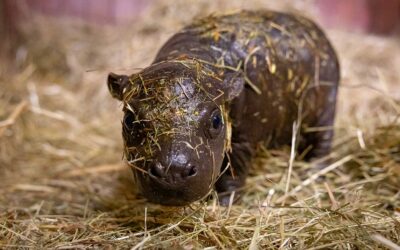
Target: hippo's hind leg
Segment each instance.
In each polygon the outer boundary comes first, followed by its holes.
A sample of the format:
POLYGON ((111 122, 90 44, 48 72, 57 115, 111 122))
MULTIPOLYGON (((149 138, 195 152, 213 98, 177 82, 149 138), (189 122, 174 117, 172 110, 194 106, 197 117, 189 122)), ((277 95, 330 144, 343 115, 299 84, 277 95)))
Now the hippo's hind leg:
MULTIPOLYGON (((299 153, 305 154, 304 160, 313 161, 326 156, 330 153, 334 132, 333 127, 335 115, 335 110, 337 90, 338 83, 334 81, 318 87, 311 91, 310 96, 306 97, 305 104, 306 112, 309 112, 310 116, 304 120, 301 133, 303 141, 299 147, 299 153)), ((320 169, 326 166, 329 162, 325 161, 317 165, 317 169, 320 169)))
POLYGON ((224 159, 223 166, 221 171, 224 171, 220 177, 217 181, 215 185, 216 190, 218 193, 218 197, 221 205, 227 206, 229 204, 232 192, 235 192, 234 201, 236 201, 239 197, 241 192, 240 188, 244 186, 245 182, 251 162, 252 157, 254 153, 249 143, 238 143, 232 142, 232 152, 226 155, 224 159), (229 167, 226 169, 224 168, 229 167))

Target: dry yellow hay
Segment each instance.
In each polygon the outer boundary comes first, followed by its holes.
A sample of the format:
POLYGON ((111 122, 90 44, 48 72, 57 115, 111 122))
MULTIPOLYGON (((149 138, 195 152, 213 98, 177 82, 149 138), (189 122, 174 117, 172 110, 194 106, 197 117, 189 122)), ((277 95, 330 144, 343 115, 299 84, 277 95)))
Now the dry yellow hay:
POLYGON ((0 247, 76 249, 85 248, 127 248, 220 249, 224 248, 277 249, 399 249, 400 235, 400 94, 399 88, 400 42, 398 37, 385 38, 328 30, 328 34, 336 48, 341 59, 343 77, 338 104, 335 146, 331 156, 335 160, 329 168, 312 176, 307 175, 310 164, 294 160, 289 184, 287 187, 287 174, 290 155, 289 150, 266 151, 257 159, 244 191, 243 202, 226 208, 218 206, 215 199, 196 203, 184 208, 164 207, 148 203, 134 192, 131 173, 121 161, 123 147, 120 132, 121 107, 109 96, 105 82, 106 74, 111 71, 131 73, 149 64, 162 43, 173 33, 194 17, 218 11, 242 8, 269 8, 296 11, 315 17, 312 1, 264 1, 260 0, 236 1, 161 1, 147 10, 141 18, 128 27, 94 27, 74 21, 37 18, 24 28, 22 44, 18 46, 11 61, 0 60, 0 247), (318 179, 321 174, 327 177, 322 180, 318 179))

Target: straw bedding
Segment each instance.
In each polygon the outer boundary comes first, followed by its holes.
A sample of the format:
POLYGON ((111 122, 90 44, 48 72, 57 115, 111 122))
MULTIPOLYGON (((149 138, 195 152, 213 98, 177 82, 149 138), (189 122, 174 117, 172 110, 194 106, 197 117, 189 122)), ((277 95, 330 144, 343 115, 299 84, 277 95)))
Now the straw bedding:
POLYGON ((119 27, 96 27, 77 21, 37 17, 21 27, 21 44, 14 44, 12 60, 0 59, 0 248, 54 248, 61 249, 100 248, 127 248, 220 249, 224 248, 279 249, 399 249, 400 235, 400 94, 399 88, 400 42, 398 37, 377 37, 332 30, 326 30, 341 59, 342 78, 335 129, 335 142, 331 157, 333 163, 327 169, 309 176, 311 164, 295 160, 288 184, 288 166, 290 158, 290 148, 277 151, 264 150, 256 160, 245 188, 242 202, 226 208, 219 206, 214 196, 208 200, 194 203, 186 207, 165 207, 148 203, 135 191, 130 169, 122 162, 121 107, 109 95, 104 81, 108 72, 127 73, 136 72, 150 63, 157 50, 166 39, 193 18, 215 11, 243 8, 269 8, 299 12, 315 19, 316 15, 312 1, 251 1, 180 1, 171 2, 159 1, 145 11, 141 17, 130 25, 119 27))

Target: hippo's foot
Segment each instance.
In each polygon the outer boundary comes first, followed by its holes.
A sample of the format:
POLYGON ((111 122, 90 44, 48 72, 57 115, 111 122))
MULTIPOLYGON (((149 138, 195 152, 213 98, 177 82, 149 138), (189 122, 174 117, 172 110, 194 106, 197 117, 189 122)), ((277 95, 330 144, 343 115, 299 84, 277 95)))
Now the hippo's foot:
POLYGON ((234 178, 231 176, 223 176, 216 184, 216 189, 218 193, 218 197, 220 205, 225 206, 229 206, 230 203, 236 203, 239 199, 242 193, 242 188, 244 184, 244 181, 239 179, 240 178, 234 178))

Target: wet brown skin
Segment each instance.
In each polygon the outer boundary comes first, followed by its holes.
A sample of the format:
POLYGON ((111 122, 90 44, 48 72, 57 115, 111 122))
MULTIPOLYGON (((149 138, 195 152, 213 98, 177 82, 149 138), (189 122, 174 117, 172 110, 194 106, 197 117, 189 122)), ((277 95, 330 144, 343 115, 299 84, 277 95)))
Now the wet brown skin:
POLYGON ((169 205, 184 205, 206 196, 215 186, 222 204, 227 204, 231 192, 243 186, 257 148, 261 145, 269 149, 291 144, 293 123, 299 124, 298 152, 307 150, 306 161, 321 157, 329 154, 333 133, 331 127, 334 121, 336 96, 340 76, 338 60, 331 45, 322 31, 312 22, 304 17, 269 11, 242 11, 224 15, 214 15, 198 20, 170 38, 159 51, 153 63, 139 73, 128 76, 109 74, 108 85, 112 96, 124 102, 123 136, 125 144, 125 156, 132 167, 139 188, 146 198, 153 202, 169 205), (313 127, 318 127, 317 132, 305 132, 313 127))

